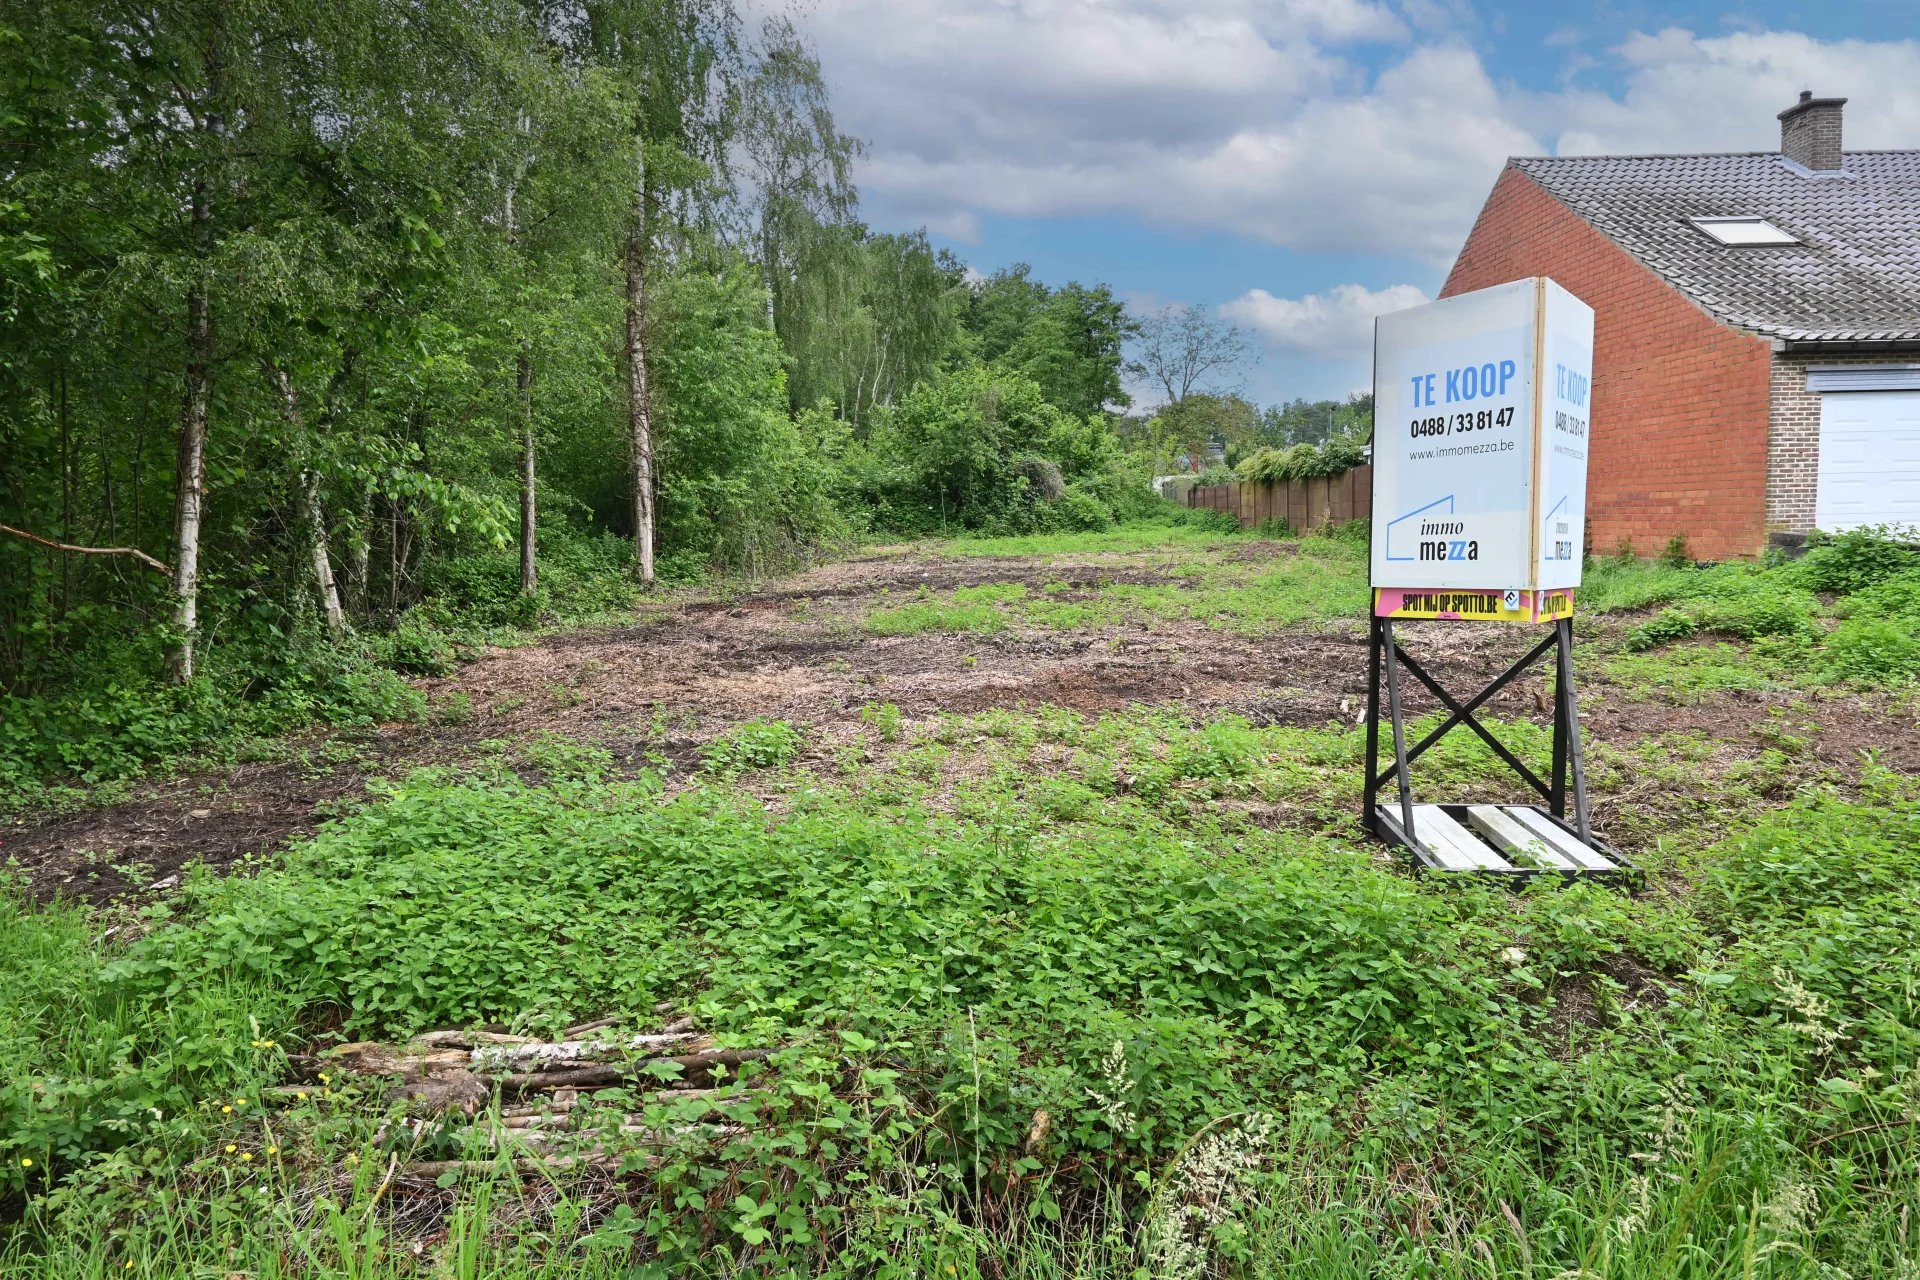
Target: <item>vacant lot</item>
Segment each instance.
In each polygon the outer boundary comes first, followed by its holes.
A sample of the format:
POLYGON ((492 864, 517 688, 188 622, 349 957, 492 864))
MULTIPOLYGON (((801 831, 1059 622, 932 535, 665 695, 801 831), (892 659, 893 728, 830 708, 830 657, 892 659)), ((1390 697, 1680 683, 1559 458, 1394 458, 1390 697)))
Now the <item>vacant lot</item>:
MULTIPOLYGON (((1363 550, 1350 539, 1267 540, 1177 528, 879 549, 748 593, 667 596, 621 626, 553 635, 428 682, 429 722, 255 745, 238 768, 153 782, 107 805, 12 828, 2 845, 22 890, 0 913, 0 1213, 18 1221, 3 1264, 25 1275, 1133 1274, 1799 1276, 1916 1274, 1920 1143, 1920 747, 1909 673, 1920 577, 1906 552, 1845 547, 1770 570, 1597 563, 1583 592, 1582 695, 1600 833, 1651 873, 1642 894, 1554 884, 1522 894, 1412 876, 1358 830, 1366 648, 1363 550), (453 1105, 391 1095, 373 1058, 325 1054, 342 1040, 403 1040, 434 1027, 545 1039, 608 1018, 590 1037, 699 1036, 698 1053, 629 1064, 530 1113, 507 1083, 453 1105)), ((1455 686, 1485 681, 1526 647, 1519 628, 1430 623, 1408 645, 1455 686)), ((1519 796, 1491 756, 1462 735, 1423 760, 1419 784, 1435 798, 1519 796)), ((1545 757, 1549 686, 1531 676, 1490 707, 1517 750, 1545 757)))

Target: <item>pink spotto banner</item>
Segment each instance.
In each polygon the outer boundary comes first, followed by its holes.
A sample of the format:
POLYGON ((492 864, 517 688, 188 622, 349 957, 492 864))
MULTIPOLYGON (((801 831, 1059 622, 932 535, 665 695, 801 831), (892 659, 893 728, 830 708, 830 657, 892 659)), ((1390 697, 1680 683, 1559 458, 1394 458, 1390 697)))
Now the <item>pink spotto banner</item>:
POLYGON ((1397 619, 1427 619, 1532 623, 1556 621, 1573 615, 1575 594, 1572 588, 1533 590, 1394 588, 1375 588, 1374 616, 1397 619))

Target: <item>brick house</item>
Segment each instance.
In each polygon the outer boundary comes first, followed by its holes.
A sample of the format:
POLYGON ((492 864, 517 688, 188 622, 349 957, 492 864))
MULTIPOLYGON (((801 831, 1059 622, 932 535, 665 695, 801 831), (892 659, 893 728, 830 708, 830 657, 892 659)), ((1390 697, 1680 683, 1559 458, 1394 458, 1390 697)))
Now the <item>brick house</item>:
POLYGON ((1534 275, 1549 275, 1596 310, 1593 447, 1589 479, 1588 540, 1592 551, 1609 553, 1624 542, 1649 555, 1680 534, 1697 558, 1754 556, 1770 541, 1795 542, 1809 530, 1887 523, 1920 524, 1920 151, 1842 151, 1843 100, 1806 95, 1782 114, 1779 153, 1517 158, 1507 162, 1442 290, 1443 297, 1534 275))

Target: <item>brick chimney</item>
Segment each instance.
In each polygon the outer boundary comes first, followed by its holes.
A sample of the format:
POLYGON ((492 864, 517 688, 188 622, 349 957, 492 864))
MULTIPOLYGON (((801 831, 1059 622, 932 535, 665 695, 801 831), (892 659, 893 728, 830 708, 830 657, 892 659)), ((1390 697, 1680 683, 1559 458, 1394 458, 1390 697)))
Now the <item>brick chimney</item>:
POLYGON ((1785 158, 1816 172, 1836 172, 1842 170, 1842 115, 1847 98, 1815 98, 1810 91, 1802 91, 1796 104, 1777 115, 1781 125, 1781 151, 1785 158))

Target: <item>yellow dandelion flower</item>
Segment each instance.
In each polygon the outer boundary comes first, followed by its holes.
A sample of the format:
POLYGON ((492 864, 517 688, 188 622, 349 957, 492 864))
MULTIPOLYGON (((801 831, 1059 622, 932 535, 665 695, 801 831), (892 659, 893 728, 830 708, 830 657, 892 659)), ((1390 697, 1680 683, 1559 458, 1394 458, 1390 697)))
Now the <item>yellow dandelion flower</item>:
POLYGON ((225 1151, 230 1154, 235 1152, 237 1148, 236 1144, 226 1144, 225 1151))
POLYGON ((34 1161, 29 1157, 22 1157, 19 1164, 24 1168, 29 1168, 33 1167, 34 1161))
POLYGON ((269 1146, 266 1150, 266 1154, 270 1156, 278 1153, 278 1149, 277 1146, 269 1146))
POLYGON ((221 1108, 221 1114, 231 1114, 233 1111, 233 1107, 229 1105, 223 1105, 221 1108))
POLYGON ((295 1098, 300 1101, 305 1101, 309 1098, 306 1090, 296 1091, 295 1098))
POLYGON ((330 1083, 330 1074, 322 1072, 318 1073, 317 1077, 323 1084, 330 1083))
POLYGON ((243 1162, 251 1162, 253 1158, 253 1153, 249 1152, 241 1153, 239 1158, 243 1162))
POLYGON ((243 1106, 247 1105, 247 1099, 243 1097, 238 1097, 234 1099, 234 1105, 243 1107, 243 1106))

